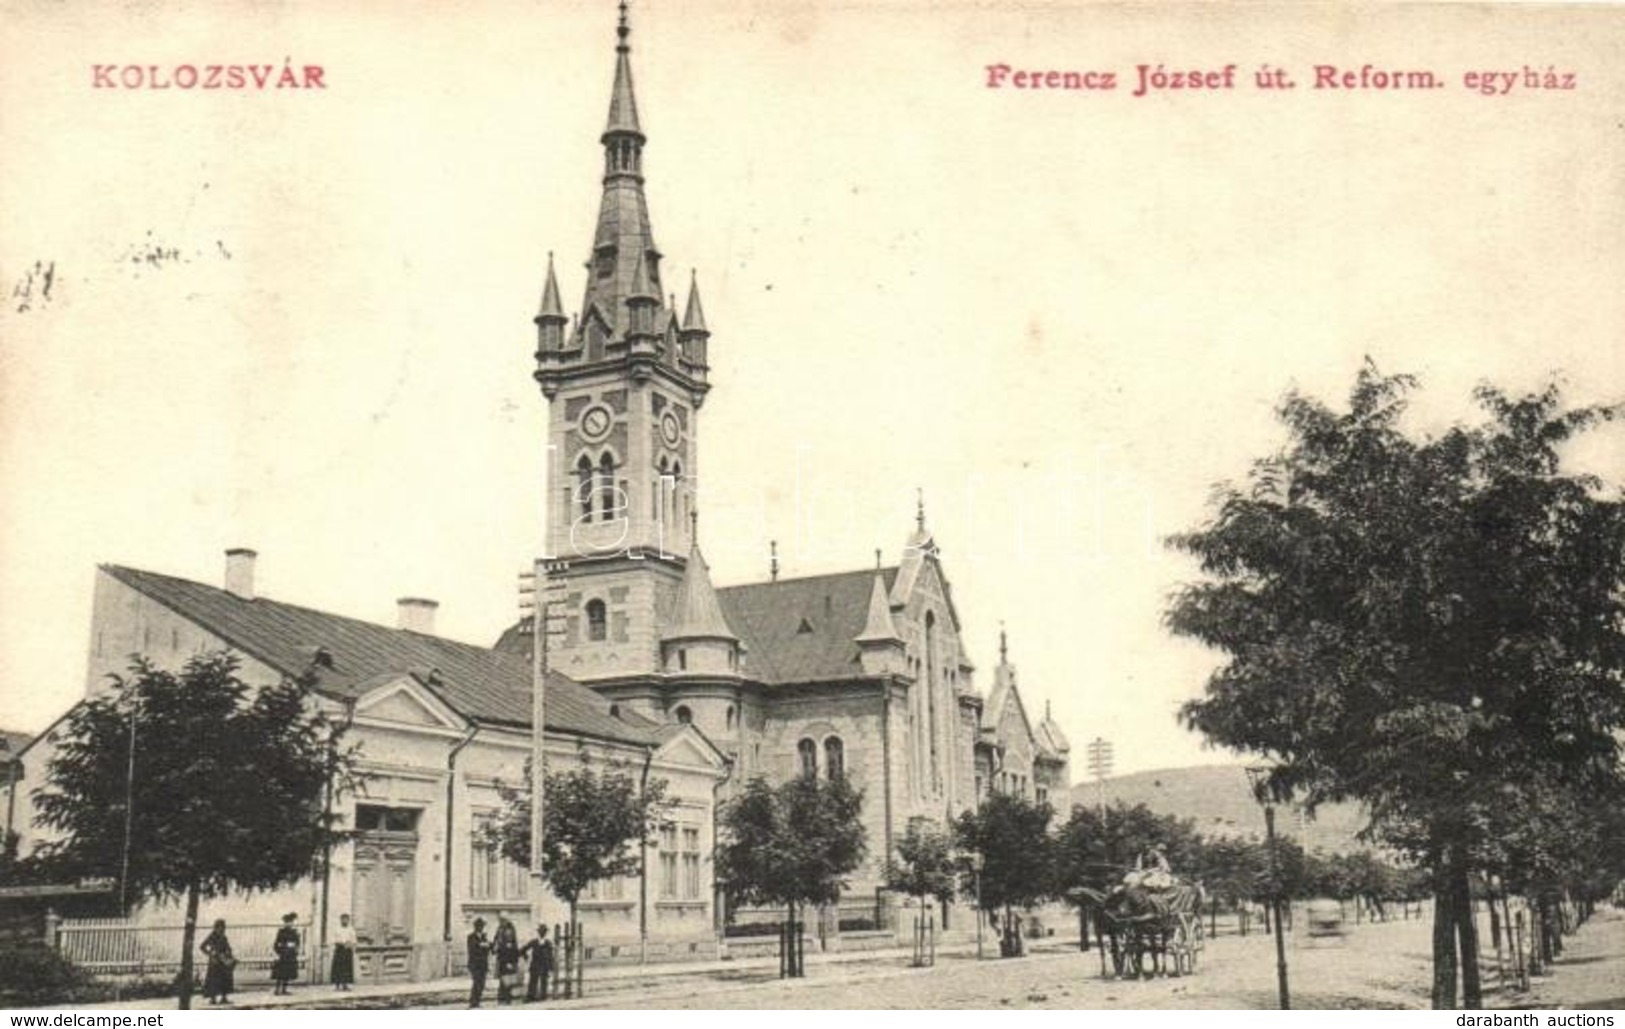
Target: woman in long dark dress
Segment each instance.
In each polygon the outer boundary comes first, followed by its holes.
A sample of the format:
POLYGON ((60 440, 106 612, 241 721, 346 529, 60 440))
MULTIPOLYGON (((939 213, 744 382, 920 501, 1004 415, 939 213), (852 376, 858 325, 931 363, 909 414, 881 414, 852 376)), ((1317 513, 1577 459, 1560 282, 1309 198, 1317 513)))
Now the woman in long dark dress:
POLYGON ((350 914, 340 914, 340 923, 334 935, 334 948, 331 967, 330 982, 340 991, 348 991, 354 982, 355 970, 355 949, 357 942, 356 934, 351 922, 350 914))
POLYGON ((300 936, 294 925, 297 916, 293 912, 283 916, 283 925, 278 931, 273 944, 275 959, 270 978, 275 982, 274 994, 288 994, 288 984, 298 977, 298 957, 300 946, 300 936))
POLYGON ((499 980, 498 1004, 508 1004, 513 1000, 515 989, 519 983, 518 967, 520 950, 515 926, 504 916, 500 916, 498 928, 492 942, 492 950, 496 960, 499 980))
POLYGON ((207 957, 203 991, 210 1004, 230 1004, 229 995, 234 990, 234 975, 235 959, 225 930, 227 925, 223 919, 216 919, 210 934, 200 943, 200 949, 207 957))

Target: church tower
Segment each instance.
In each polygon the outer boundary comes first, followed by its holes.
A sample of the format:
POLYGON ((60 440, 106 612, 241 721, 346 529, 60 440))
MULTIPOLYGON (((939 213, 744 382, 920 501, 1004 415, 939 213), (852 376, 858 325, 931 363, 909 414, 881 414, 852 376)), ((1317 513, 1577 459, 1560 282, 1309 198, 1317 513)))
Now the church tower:
POLYGON ((550 254, 536 323, 538 338, 536 379, 548 401, 547 556, 568 563, 564 637, 556 642, 555 668, 579 678, 650 674, 661 668, 660 622, 674 606, 691 546, 697 463, 698 414, 707 390, 708 331, 696 283, 691 277, 684 315, 679 317, 675 295, 665 295, 663 256, 655 244, 644 189, 644 136, 633 89, 627 8, 621 3, 614 79, 606 127, 600 139, 604 153, 601 200, 580 310, 572 320, 564 312, 550 254))

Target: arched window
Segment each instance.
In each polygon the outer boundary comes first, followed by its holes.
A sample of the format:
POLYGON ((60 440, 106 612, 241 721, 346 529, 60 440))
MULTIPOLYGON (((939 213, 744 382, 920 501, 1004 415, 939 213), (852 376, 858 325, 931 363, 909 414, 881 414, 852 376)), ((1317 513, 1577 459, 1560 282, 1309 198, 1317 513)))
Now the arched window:
POLYGON ((618 718, 620 715, 620 709, 618 704, 612 703, 609 708, 609 716, 618 718))
POLYGON ((726 710, 725 717, 725 723, 727 731, 734 731, 736 728, 737 716, 735 706, 729 705, 726 710))
POLYGON ((587 520, 591 519, 593 511, 593 465, 589 457, 583 453, 577 462, 576 471, 577 480, 576 497, 581 509, 581 516, 587 520))
POLYGON ((806 778, 817 778, 817 745, 811 738, 804 738, 799 742, 797 747, 800 765, 800 774, 806 778))
POLYGON ((692 724, 692 711, 686 706, 680 706, 676 708, 674 713, 676 720, 679 724, 686 725, 692 724))
POLYGON ((844 745, 839 737, 831 736, 824 741, 825 754, 826 774, 831 781, 844 777, 844 745))
POLYGON ((598 469, 599 509, 599 519, 606 521, 611 519, 615 516, 617 505, 615 496, 614 465, 611 455, 607 452, 601 456, 598 469))
POLYGON ((587 602, 585 609, 588 629, 588 640, 593 641, 604 641, 607 637, 607 610, 603 601, 595 599, 587 602))
POLYGON ((679 527, 683 526, 684 513, 679 510, 680 498, 680 488, 682 473, 681 463, 673 460, 670 473, 671 477, 669 508, 669 520, 672 525, 679 527))

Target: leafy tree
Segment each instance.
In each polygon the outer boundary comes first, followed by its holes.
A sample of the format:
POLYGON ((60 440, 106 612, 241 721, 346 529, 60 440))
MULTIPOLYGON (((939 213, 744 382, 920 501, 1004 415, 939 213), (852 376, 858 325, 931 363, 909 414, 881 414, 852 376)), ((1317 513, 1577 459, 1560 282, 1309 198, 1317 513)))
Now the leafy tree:
POLYGON ((1221 837, 1203 841, 1199 876, 1209 894, 1234 910, 1258 895, 1258 884, 1266 878, 1267 853, 1260 841, 1233 837, 1221 837))
POLYGON ((901 839, 897 842, 895 860, 889 863, 887 874, 887 887, 914 897, 923 905, 925 897, 931 897, 942 903, 953 899, 956 886, 955 864, 950 836, 931 820, 917 817, 910 820, 901 839))
POLYGON ((1455 1007, 1457 951, 1465 1006, 1479 1006, 1475 929, 1465 905, 1470 875, 1516 806, 1507 801, 1537 782, 1573 796, 1612 795, 1621 776, 1619 728, 1625 725, 1625 594, 1625 514, 1595 479, 1562 472, 1561 448, 1570 438, 1621 413, 1616 407, 1565 408, 1557 386, 1518 398, 1484 385, 1475 394, 1487 418, 1425 439, 1407 434, 1400 422, 1413 379, 1383 376, 1368 362, 1356 380, 1345 412, 1292 392, 1279 408, 1290 437, 1282 451, 1255 464, 1246 487, 1224 486, 1211 522, 1170 542, 1197 559, 1205 579, 1179 590, 1167 614, 1170 629, 1219 649, 1227 660, 1208 680, 1206 696, 1185 706, 1182 718, 1217 743, 1266 756, 1275 768, 1266 787, 1279 799, 1364 801, 1379 837, 1429 870, 1436 901, 1434 1005, 1455 1007))
MULTIPOLYGON (((1019 954, 1020 938, 1014 924, 1014 910, 1029 908, 1054 892, 1054 849, 1047 831, 1054 812, 1047 802, 1034 802, 1022 797, 995 792, 984 799, 977 809, 963 812, 953 825, 958 849, 980 858, 979 883, 980 905, 985 917, 1002 910, 1004 917, 1004 956, 1019 954)), ((966 898, 975 897, 976 881, 965 883, 966 898)))
POLYGON ((1121 801, 1106 809, 1076 805, 1055 836, 1054 872, 1056 893, 1071 896, 1079 886, 1101 891, 1120 882, 1125 872, 1156 847, 1162 848, 1174 872, 1189 878, 1197 877, 1204 864, 1203 843, 1195 829, 1194 820, 1154 812, 1143 803, 1130 806, 1121 801))
MULTIPOLYGON (((639 874, 644 851, 668 808, 665 780, 652 779, 641 785, 630 769, 617 763, 599 771, 583 761, 580 767, 560 773, 544 769, 542 876, 554 894, 568 905, 570 925, 576 925, 579 898, 594 882, 639 874)), ((532 863, 532 808, 530 786, 534 781, 532 762, 526 761, 524 790, 497 783, 503 806, 500 815, 487 826, 488 838, 503 856, 527 869, 532 863)))
POLYGON ((121 877, 132 898, 185 899, 185 920, 181 953, 180 1008, 190 1007, 199 901, 233 892, 269 891, 310 876, 323 853, 341 837, 325 802, 330 784, 340 791, 354 786, 353 751, 341 747, 342 728, 317 711, 308 683, 289 681, 257 689, 239 678, 237 658, 224 652, 194 656, 177 675, 137 657, 127 677, 114 677, 114 689, 75 707, 59 730, 44 785, 34 794, 38 824, 59 835, 43 848, 45 857, 87 875, 121 877))
MULTIPOLYGON (((798 907, 837 902, 850 874, 860 866, 867 852, 866 832, 860 820, 862 796, 843 776, 828 781, 803 776, 774 787, 761 778, 753 778, 723 808, 719 819, 723 838, 717 850, 716 869, 730 902, 786 907, 789 926, 796 926, 798 907)), ((787 965, 790 976, 802 975, 799 948, 792 939, 787 965)))

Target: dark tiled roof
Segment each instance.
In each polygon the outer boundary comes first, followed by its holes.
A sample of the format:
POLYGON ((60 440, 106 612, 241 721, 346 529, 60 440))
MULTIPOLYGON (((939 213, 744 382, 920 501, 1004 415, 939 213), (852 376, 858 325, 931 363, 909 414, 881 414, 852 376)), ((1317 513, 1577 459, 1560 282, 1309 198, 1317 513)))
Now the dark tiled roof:
MULTIPOLYGON (((744 673, 747 678, 767 684, 786 684, 850 678, 863 675, 856 638, 865 631, 875 571, 866 570, 717 588, 715 592, 728 625, 745 646, 744 673)), ((528 621, 523 620, 503 632, 494 649, 527 660, 532 646, 528 621)), ((880 569, 886 591, 890 592, 896 580, 897 567, 880 569)))
MULTIPOLYGON (((772 685, 855 677, 863 674, 855 638, 864 632, 875 571, 867 570, 734 586, 716 590, 729 624, 745 643, 745 667, 747 676, 772 685)), ((893 567, 880 570, 888 591, 891 587, 898 569, 893 567)))
MULTIPOLYGON (((382 675, 415 674, 422 680, 432 669, 434 676, 425 685, 450 707, 469 720, 529 729, 531 722, 531 665, 525 657, 261 598, 246 600, 219 588, 145 571, 109 565, 102 568, 115 578, 225 640, 230 646, 286 675, 298 675, 309 669, 317 647, 331 655, 332 666, 318 668, 321 691, 351 699, 378 683, 382 675)), ((643 745, 661 742, 653 723, 636 716, 610 716, 607 702, 589 689, 555 672, 548 679, 546 721, 548 730, 643 745)))

